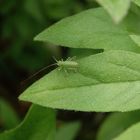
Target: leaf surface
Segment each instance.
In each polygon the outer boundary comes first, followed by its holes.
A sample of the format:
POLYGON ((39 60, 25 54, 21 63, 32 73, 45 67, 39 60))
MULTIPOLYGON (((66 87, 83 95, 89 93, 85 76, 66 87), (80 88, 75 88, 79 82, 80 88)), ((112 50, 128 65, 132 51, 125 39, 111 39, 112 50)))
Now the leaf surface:
POLYGON ((130 36, 135 43, 140 47, 140 35, 130 35, 130 36))
POLYGON ((103 49, 110 50, 108 49, 115 50, 125 50, 137 52, 140 52, 140 48, 133 42, 129 35, 129 33, 126 29, 121 26, 117 25, 114 24, 106 12, 106 11, 101 8, 95 8, 80 13, 70 17, 64 19, 53 25, 47 29, 45 30, 35 37, 35 40, 42 41, 46 41, 57 45, 66 46, 64 47, 80 48, 103 49))
POLYGON ((134 125, 126 130, 126 131, 116 138, 113 140, 138 140, 140 137, 140 123, 138 123, 134 125))
POLYGON ((56 134, 56 139, 54 140, 74 140, 74 138, 75 138, 80 127, 80 123, 78 122, 70 122, 72 123, 65 124, 59 128, 56 134))
POLYGON ((25 101, 29 101, 43 106, 55 108, 72 110, 89 111, 101 111, 105 112, 112 111, 128 111, 138 109, 140 109, 140 54, 132 53, 132 52, 112 50, 113 51, 108 51, 94 55, 89 56, 79 60, 77 62, 79 66, 77 72, 69 71, 66 74, 63 70, 59 71, 57 69, 48 74, 39 80, 31 86, 21 94, 20 99, 25 101))
POLYGON ((140 6, 140 0, 133 0, 133 1, 136 5, 140 6))
POLYGON ((134 124, 140 121, 140 111, 131 111, 133 112, 118 113, 114 113, 108 116, 103 123, 100 128, 98 134, 97 140, 111 140, 116 137, 122 133, 128 128, 134 124))
POLYGON ((131 0, 96 0, 98 3, 106 9, 116 23, 120 22, 126 15, 128 12, 131 2, 131 0))

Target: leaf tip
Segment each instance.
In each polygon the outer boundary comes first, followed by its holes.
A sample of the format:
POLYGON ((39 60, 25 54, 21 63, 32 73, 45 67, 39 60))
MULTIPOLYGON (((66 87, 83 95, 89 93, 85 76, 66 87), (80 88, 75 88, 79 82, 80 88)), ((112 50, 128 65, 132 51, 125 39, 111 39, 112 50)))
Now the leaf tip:
POLYGON ((40 41, 39 35, 38 35, 34 37, 33 40, 36 41, 40 41))
POLYGON ((27 98, 26 97, 24 94, 22 94, 17 98, 22 101, 26 101, 27 98))

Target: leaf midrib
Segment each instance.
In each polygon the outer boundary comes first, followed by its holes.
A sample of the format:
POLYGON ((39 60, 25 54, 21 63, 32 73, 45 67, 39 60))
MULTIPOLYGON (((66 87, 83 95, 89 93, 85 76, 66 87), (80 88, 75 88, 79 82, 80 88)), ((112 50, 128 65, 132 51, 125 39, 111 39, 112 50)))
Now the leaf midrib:
POLYGON ((66 89, 70 89, 84 87, 88 87, 92 86, 90 87, 94 86, 98 86, 99 84, 99 86, 103 85, 116 84, 121 84, 122 82, 122 84, 126 83, 130 84, 132 82, 140 82, 140 80, 129 80, 131 81, 127 80, 129 81, 119 82, 113 82, 99 83, 93 84, 81 85, 68 87, 56 88, 49 89, 45 89, 37 91, 33 91, 33 94, 37 94, 41 92, 42 92, 46 91, 44 92, 48 91, 59 90, 66 89))

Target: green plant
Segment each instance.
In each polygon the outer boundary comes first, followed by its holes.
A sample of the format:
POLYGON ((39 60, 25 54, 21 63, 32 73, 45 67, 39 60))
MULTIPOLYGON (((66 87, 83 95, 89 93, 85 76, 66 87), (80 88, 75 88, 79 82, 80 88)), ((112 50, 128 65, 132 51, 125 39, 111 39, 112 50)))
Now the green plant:
MULTIPOLYGON (((16 128, 8 132, 0 134, 0 138, 5 140, 22 139, 25 130, 26 132, 27 139, 32 140, 38 139, 45 140, 53 140, 58 138, 62 140, 67 138, 65 134, 69 132, 70 136, 69 140, 73 140, 79 128, 79 124, 75 123, 72 125, 72 129, 68 127, 68 131, 66 133, 65 129, 60 130, 55 133, 55 113, 54 109, 60 109, 91 112, 122 112, 120 113, 114 113, 110 115, 102 125, 99 130, 97 137, 98 140, 109 140, 113 139, 122 140, 138 140, 140 136, 140 123, 139 125, 140 115, 139 111, 140 107, 140 38, 140 27, 139 29, 140 21, 140 0, 124 0, 126 1, 118 0, 98 0, 96 1, 104 7, 102 8, 93 8, 63 19, 45 30, 35 37, 35 41, 42 41, 61 46, 78 49, 79 53, 82 49, 86 52, 82 54, 75 52, 76 57, 77 55, 76 63, 78 67, 76 72, 69 71, 67 75, 63 70, 59 71, 58 68, 52 71, 39 80, 37 81, 21 94, 19 98, 21 100, 32 102, 33 105, 23 123, 16 128), (33 126, 30 123, 32 121, 33 126), (46 126, 42 125, 46 123, 46 126), (33 127, 33 130, 29 129, 33 127)), ((35 18, 41 18, 37 13, 35 18)))

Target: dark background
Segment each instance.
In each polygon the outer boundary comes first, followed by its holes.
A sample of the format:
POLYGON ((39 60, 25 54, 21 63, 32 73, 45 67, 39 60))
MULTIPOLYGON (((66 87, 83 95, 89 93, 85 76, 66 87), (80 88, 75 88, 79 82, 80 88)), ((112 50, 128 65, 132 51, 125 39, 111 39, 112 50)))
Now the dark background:
MULTIPOLYGON (((0 65, 0 98, 8 103, 15 111, 20 119, 21 120, 23 119, 31 103, 22 102, 18 100, 18 96, 31 84, 36 80, 53 69, 53 67, 27 80, 26 79, 44 67, 54 63, 52 56, 54 56, 58 59, 67 57, 68 55, 72 55, 77 53, 76 49, 74 50, 62 47, 54 46, 55 45, 39 42, 34 42, 33 39, 36 35, 49 26, 63 18, 74 14, 84 10, 99 6, 92 0, 1 0, 0 3, 0 65)), ((58 120, 64 121, 81 120, 82 124, 82 127, 77 137, 77 140, 90 140, 95 138, 96 132, 105 115, 100 113, 87 113, 68 111, 59 111, 57 116, 58 120)), ((0 118, 0 125, 1 131, 7 129, 5 122, 1 120, 1 115, 0 118)), ((82 54, 85 52, 81 50, 82 54)))

